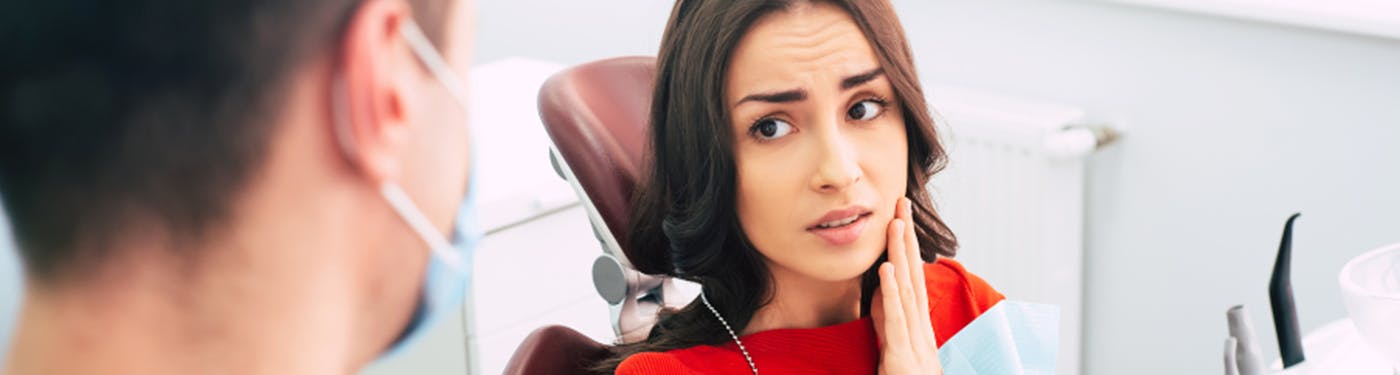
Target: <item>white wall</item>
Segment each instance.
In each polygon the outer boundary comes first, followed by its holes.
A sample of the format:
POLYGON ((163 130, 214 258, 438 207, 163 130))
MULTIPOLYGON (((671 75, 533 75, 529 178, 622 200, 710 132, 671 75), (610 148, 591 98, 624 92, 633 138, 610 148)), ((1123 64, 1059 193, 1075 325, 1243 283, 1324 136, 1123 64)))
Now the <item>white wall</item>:
POLYGON ((1266 287, 1285 216, 1302 210, 1295 235, 1294 286, 1304 331, 1344 316, 1335 276, 1345 260, 1371 248, 1400 240, 1400 42, 1096 2, 939 1, 902 4, 901 15, 917 50, 921 73, 931 79, 1078 104, 1126 129, 1123 141, 1094 158, 1090 168, 1087 244, 1086 373, 1219 373, 1226 307, 1243 302, 1251 311, 1267 356, 1275 356, 1266 287))
MULTIPOLYGON (((1295 235, 1294 285, 1304 331, 1344 316, 1335 276, 1346 259, 1383 244, 1400 241, 1400 101, 1400 41, 1357 36, 1096 1, 906 0, 896 4, 913 45, 923 79, 1080 105, 1127 131, 1121 142, 1095 156, 1090 166, 1087 242, 1086 374, 1128 374, 1220 373, 1226 308, 1237 303, 1250 308, 1267 356, 1275 356, 1266 287, 1285 217, 1302 210, 1295 235)), ((519 55, 574 64, 617 55, 654 54, 671 2, 649 0, 609 1, 607 5, 561 0, 482 1, 479 61, 519 55)))
POLYGON ((477 6, 479 27, 475 57, 478 62, 489 62, 512 56, 528 57, 564 63, 575 64, 610 57, 629 55, 655 55, 672 6, 671 2, 663 0, 617 0, 595 1, 559 0, 479 0, 477 6))

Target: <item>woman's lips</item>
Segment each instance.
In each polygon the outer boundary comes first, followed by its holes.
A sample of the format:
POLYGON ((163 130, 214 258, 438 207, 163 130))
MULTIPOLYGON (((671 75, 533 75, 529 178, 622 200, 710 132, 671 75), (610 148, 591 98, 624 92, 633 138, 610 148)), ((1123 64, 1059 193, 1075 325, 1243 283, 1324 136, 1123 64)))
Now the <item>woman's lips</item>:
MULTIPOLYGON (((841 246, 848 245, 856 241, 863 232, 869 220, 870 212, 860 213, 854 221, 843 225, 832 227, 825 227, 820 225, 807 228, 807 230, 821 238, 833 246, 841 246)), ((828 220, 823 222, 829 222, 834 220, 828 220)))

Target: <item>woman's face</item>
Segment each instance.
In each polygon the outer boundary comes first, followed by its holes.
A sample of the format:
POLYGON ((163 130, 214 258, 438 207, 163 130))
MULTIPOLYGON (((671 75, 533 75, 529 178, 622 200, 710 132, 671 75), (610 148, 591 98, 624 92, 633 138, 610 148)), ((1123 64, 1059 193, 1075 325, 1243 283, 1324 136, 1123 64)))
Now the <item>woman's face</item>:
POLYGON ((732 55, 725 83, 725 102, 730 114, 737 171, 737 212, 744 232, 775 272, 787 272, 821 280, 838 281, 859 277, 884 251, 886 230, 898 198, 905 194, 908 165, 905 124, 899 102, 864 34, 845 11, 831 4, 806 4, 759 18, 742 39, 732 55))

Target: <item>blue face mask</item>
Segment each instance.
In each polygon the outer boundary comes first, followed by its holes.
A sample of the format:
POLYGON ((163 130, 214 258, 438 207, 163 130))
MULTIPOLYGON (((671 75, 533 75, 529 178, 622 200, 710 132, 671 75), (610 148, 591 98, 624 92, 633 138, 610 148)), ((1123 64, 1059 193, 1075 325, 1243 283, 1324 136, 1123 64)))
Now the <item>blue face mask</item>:
POLYGON ((439 251, 435 251, 429 262, 422 296, 411 320, 399 337, 381 356, 380 360, 391 357, 408 347, 417 339, 425 334, 432 325, 444 317, 452 315, 463 301, 469 286, 473 252, 483 235, 478 229, 476 218, 475 179, 474 173, 468 173, 468 192, 458 210, 450 244, 451 249, 446 250, 458 255, 457 260, 438 255, 439 251))
MULTIPOLYGON (((398 337, 381 355, 379 361, 401 352, 426 333, 431 325, 456 312, 468 291, 473 252, 483 235, 476 220, 476 189, 475 167, 469 167, 467 193, 457 210, 450 241, 438 230, 396 182, 386 180, 379 185, 380 193, 393 209, 428 246, 431 253, 421 297, 410 321, 398 337)), ((465 112, 468 107, 465 87, 414 22, 404 22, 399 31, 419 58, 439 80, 465 112)), ((354 154, 353 142, 349 142, 348 121, 344 118, 346 108, 336 108, 335 113, 339 140, 343 151, 354 154)), ((338 96, 334 102, 339 107, 346 103, 342 82, 337 80, 334 95, 338 96)))

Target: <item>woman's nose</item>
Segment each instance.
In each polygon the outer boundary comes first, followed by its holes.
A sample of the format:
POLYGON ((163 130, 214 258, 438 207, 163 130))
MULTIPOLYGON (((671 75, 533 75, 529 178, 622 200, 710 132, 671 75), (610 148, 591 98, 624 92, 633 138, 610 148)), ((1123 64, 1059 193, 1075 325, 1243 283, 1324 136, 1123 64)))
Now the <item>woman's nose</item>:
POLYGON ((846 141, 837 127, 828 127, 832 131, 827 132, 827 136, 821 137, 818 166, 812 180, 812 188, 819 192, 839 192, 858 182, 862 177, 862 171, 858 162, 858 152, 846 141))

